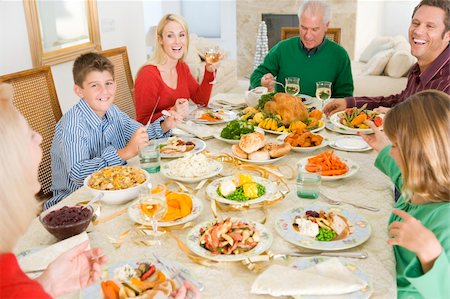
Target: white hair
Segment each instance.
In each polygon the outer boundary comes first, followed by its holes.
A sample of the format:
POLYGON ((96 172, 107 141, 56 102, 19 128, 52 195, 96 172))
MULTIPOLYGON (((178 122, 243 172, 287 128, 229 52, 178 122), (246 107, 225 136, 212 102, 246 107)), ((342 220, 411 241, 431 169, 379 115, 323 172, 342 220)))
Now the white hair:
POLYGON ((331 19, 331 8, 329 4, 327 2, 318 0, 308 0, 304 2, 303 2, 299 9, 298 14, 299 19, 300 19, 303 13, 308 12, 314 15, 321 13, 323 14, 323 24, 326 25, 331 19))

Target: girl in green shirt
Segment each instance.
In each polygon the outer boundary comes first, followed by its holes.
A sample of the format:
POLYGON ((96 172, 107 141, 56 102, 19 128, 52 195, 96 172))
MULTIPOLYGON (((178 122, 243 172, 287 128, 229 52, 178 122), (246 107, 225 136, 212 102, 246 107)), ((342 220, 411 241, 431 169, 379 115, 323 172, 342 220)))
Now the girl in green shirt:
POLYGON ((450 96, 445 93, 434 90, 427 90, 411 96, 408 100, 397 105, 386 114, 384 128, 385 134, 379 131, 374 125, 370 124, 375 134, 362 136, 379 154, 375 162, 376 167, 389 176, 398 189, 403 192, 395 207, 389 222, 389 244, 393 245, 396 261, 398 298, 450 298, 450 154, 450 96))

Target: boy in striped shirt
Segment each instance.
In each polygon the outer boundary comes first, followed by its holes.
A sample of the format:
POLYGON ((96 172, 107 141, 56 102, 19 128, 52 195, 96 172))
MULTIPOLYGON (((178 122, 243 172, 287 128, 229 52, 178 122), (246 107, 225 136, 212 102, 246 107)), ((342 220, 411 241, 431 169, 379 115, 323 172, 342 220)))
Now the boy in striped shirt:
POLYGON ((127 160, 137 155, 140 147, 152 139, 170 136, 172 128, 176 126, 179 115, 171 109, 171 117, 162 116, 147 126, 143 126, 123 112, 113 104, 116 88, 114 77, 114 66, 107 58, 96 53, 88 53, 80 56, 75 60, 73 68, 74 86, 74 92, 80 97, 80 101, 65 114, 57 124, 51 151, 52 165, 52 185, 53 197, 44 204, 45 209, 57 203, 82 186, 85 178, 94 172, 107 166, 124 165, 127 160))

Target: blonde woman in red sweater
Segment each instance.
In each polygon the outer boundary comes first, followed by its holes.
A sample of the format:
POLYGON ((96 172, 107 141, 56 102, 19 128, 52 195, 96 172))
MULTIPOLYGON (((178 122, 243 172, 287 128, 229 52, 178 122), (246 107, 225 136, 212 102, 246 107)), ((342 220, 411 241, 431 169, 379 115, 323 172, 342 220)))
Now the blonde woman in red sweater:
POLYGON ((154 110, 152 121, 160 117, 162 110, 168 110, 173 109, 176 113, 176 117, 185 117, 188 113, 188 99, 192 99, 196 104, 207 105, 211 94, 213 84, 209 84, 214 80, 214 72, 217 67, 217 63, 212 64, 206 63, 203 81, 200 85, 192 75, 187 64, 183 61, 188 52, 189 42, 189 32, 187 24, 182 17, 172 14, 167 14, 160 21, 156 30, 156 45, 153 56, 139 71, 135 83, 135 99, 137 120, 143 124, 147 123, 154 110))

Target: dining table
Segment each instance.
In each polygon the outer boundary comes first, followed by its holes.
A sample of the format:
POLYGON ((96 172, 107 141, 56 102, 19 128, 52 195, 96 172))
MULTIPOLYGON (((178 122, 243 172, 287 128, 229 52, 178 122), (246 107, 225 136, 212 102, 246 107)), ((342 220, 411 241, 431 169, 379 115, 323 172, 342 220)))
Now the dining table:
MULTIPOLYGON (((99 220, 112 215, 111 219, 95 225, 91 224, 87 230, 91 247, 101 248, 108 261, 104 268, 125 260, 134 260, 151 259, 154 254, 175 262, 188 271, 190 275, 204 284, 203 298, 273 298, 268 295, 257 295, 250 292, 253 283, 260 272, 240 261, 214 263, 202 258, 192 259, 180 246, 177 240, 185 243, 190 227, 174 229, 161 236, 161 245, 137 242, 132 233, 136 225, 125 211, 129 203, 118 205, 108 205, 100 202, 101 210, 99 220)), ((362 244, 341 252, 365 251, 369 256, 365 259, 354 259, 350 261, 368 275, 372 298, 397 298, 395 261, 392 246, 388 244, 388 220, 394 205, 393 185, 389 179, 373 165, 378 154, 373 150, 354 152, 334 149, 335 154, 344 159, 350 159, 360 167, 355 175, 338 180, 322 181, 319 191, 331 199, 375 207, 379 211, 371 211, 343 203, 334 207, 354 212, 366 219, 371 228, 370 238, 362 244)), ((261 208, 221 209, 217 206, 216 213, 223 218, 230 216, 263 223, 266 228, 273 236, 273 241, 269 249, 271 254, 312 251, 285 241, 275 229, 275 224, 280 214, 295 207, 306 207, 314 205, 332 206, 322 195, 317 199, 303 199, 298 197, 296 190, 295 166, 300 160, 332 149, 327 146, 316 151, 304 153, 291 151, 283 158, 270 165, 283 175, 282 179, 288 188, 279 202, 261 208)), ((25 235, 21 237, 14 251, 17 254, 24 251, 56 243, 58 240, 44 229, 37 216, 33 221, 25 235)), ((206 185, 196 190, 197 183, 191 184, 182 183, 203 203, 203 209, 199 216, 193 220, 193 224, 214 219, 213 206, 205 193, 206 185)), ((231 144, 213 138, 206 140, 206 152, 210 155, 231 155, 231 144)), ((86 187, 81 187, 62 201, 57 206, 71 205, 93 198, 86 187)), ((304 257, 290 257, 265 261, 261 265, 279 264, 290 265, 304 257)), ((168 179, 159 172, 150 174, 150 180, 153 186, 167 183, 168 179)), ((330 141, 345 135, 326 129, 317 132, 330 141)), ((63 298, 92 298, 85 289, 63 296, 63 298)), ((234 160, 225 167, 227 174, 241 172, 243 168, 232 170, 238 162, 234 160)), ((130 165, 139 166, 138 158, 129 160, 130 165)), ((274 140, 280 135, 266 134, 268 140, 274 140)), ((178 192, 179 185, 174 183, 167 186, 178 192)), ((226 124, 212 125, 219 132, 226 124)), ((169 159, 163 159, 161 164, 168 163, 169 159)), ((264 267, 260 267, 260 271, 264 271, 264 267)))

